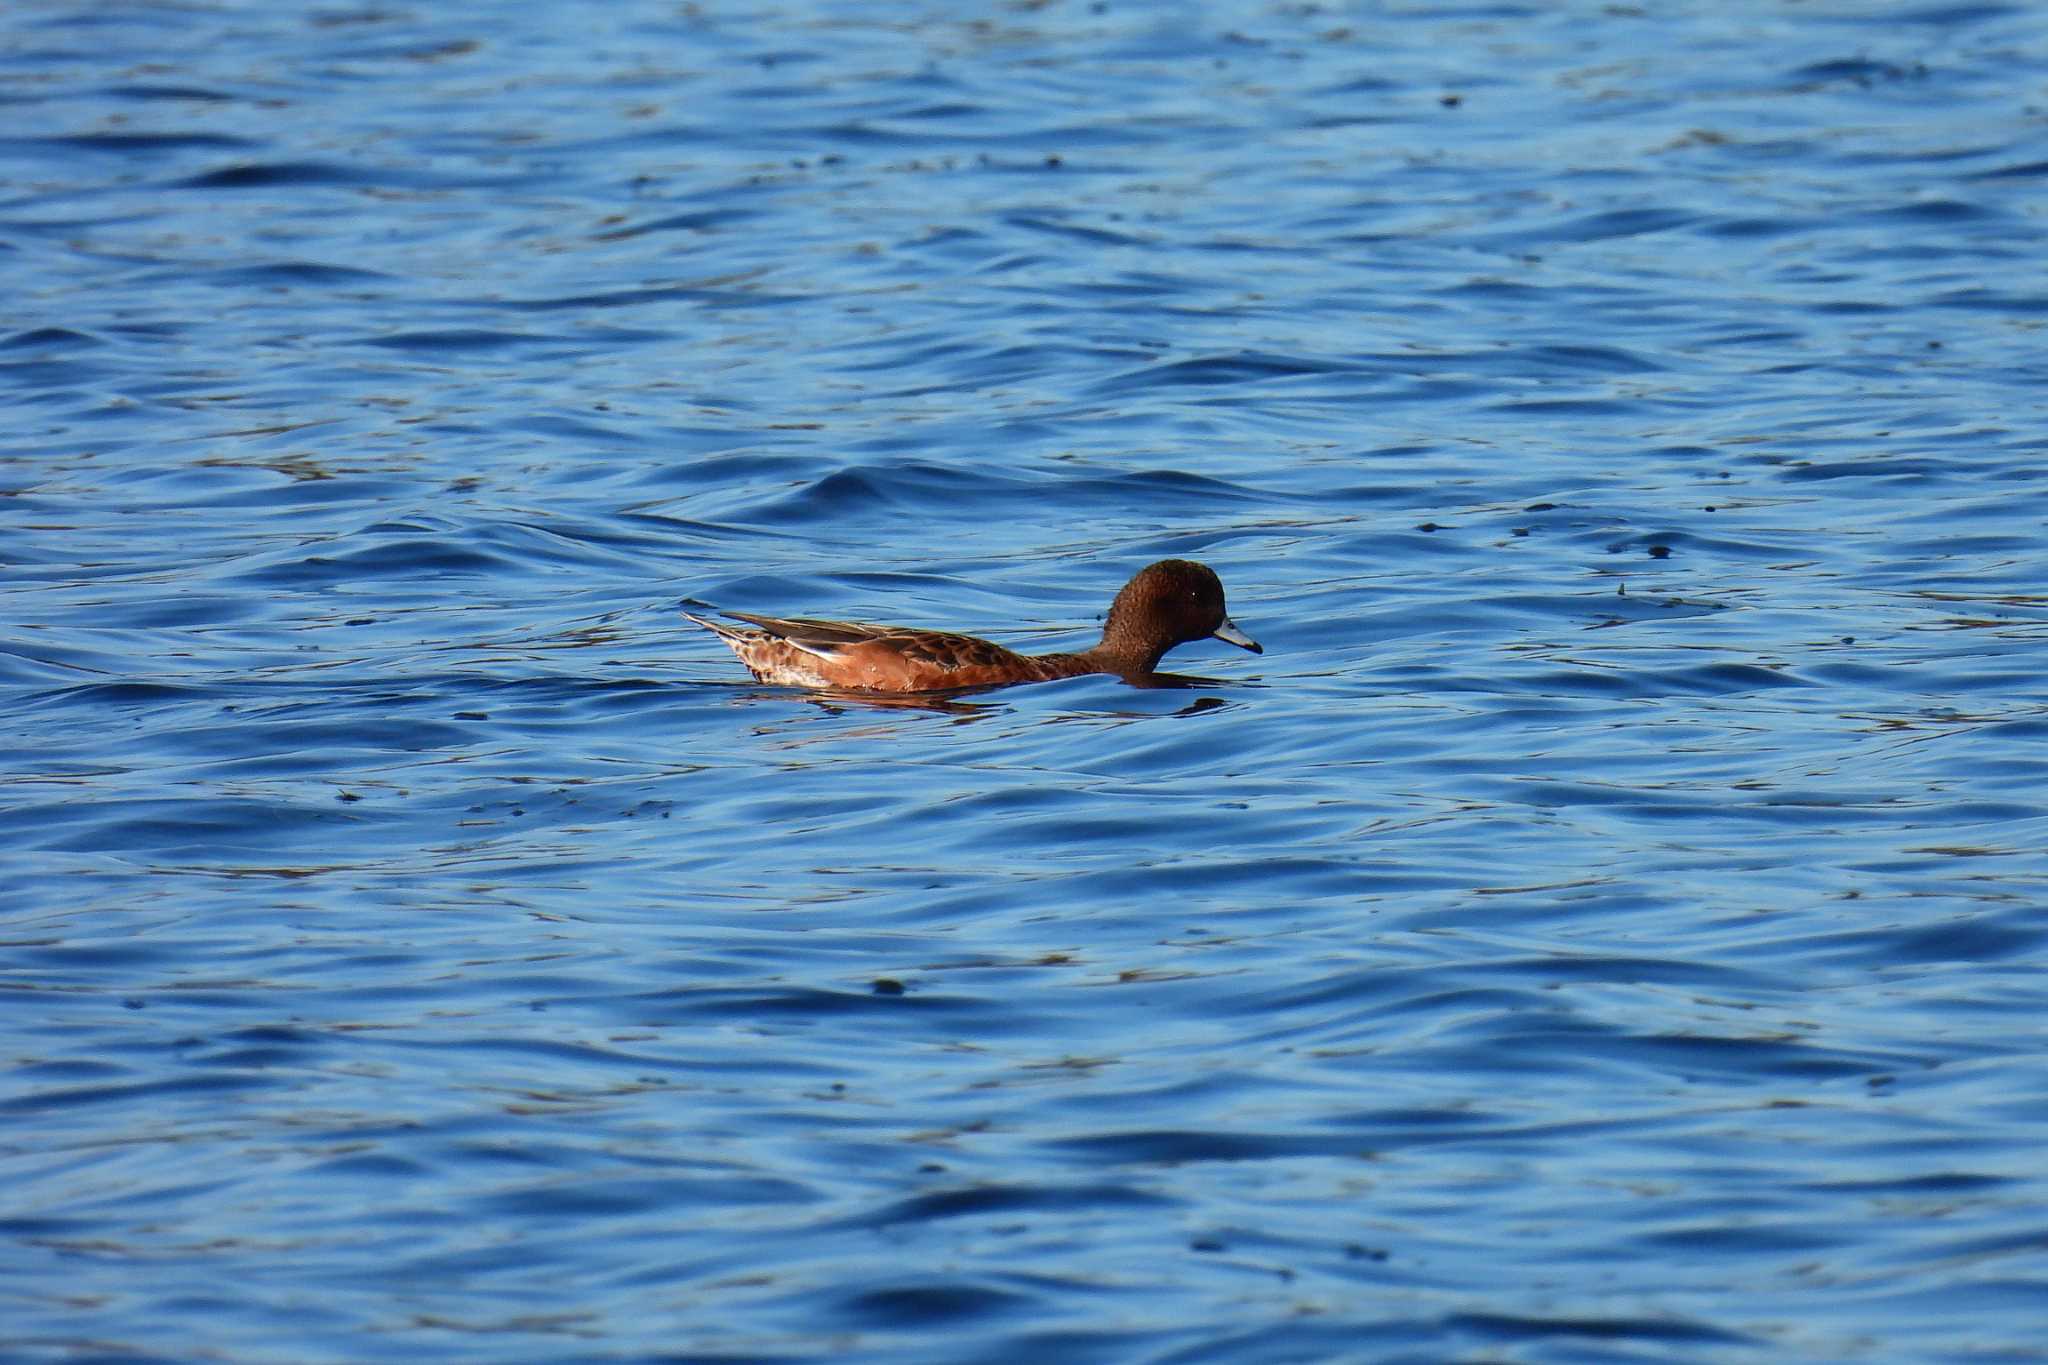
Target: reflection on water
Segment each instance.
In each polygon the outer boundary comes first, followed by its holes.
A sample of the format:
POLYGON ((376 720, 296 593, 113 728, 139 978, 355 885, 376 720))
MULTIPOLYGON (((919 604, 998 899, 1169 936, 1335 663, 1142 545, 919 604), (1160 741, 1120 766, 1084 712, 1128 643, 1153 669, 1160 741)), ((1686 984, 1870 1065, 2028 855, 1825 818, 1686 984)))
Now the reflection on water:
POLYGON ((1768 5, 1678 12, 1157 8, 1141 2, 981 16, 612 6, 319 12, 30 5, 1 14, 0 250, 16 288, 0 340, 4 940, 8 1336, 17 1353, 223 1360, 505 1357, 1831 1359, 1995 1359, 2036 1351, 2045 804, 2037 191, 2042 157, 2011 107, 2048 45, 2042 17, 2013 6, 1867 15, 1768 5), (753 685, 674 602, 935 623, 1043 651, 1091 638, 1107 584, 1165 556, 1215 564, 1267 654, 1184 656, 1212 676, 1092 677, 953 697, 835 695, 753 685))

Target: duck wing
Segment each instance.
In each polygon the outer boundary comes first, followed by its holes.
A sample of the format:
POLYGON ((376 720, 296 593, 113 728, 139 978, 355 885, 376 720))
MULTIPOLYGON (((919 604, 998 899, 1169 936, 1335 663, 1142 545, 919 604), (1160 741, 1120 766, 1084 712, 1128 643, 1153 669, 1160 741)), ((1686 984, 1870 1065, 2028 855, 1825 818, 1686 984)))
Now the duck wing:
POLYGON ((861 623, 804 618, 781 618, 736 611, 723 611, 723 615, 750 623, 775 637, 802 646, 823 649, 841 648, 902 633, 897 629, 861 623))
POLYGON ((862 646, 875 647, 909 660, 926 662, 950 669, 966 666, 998 666, 1017 658, 1011 651, 977 637, 940 631, 806 618, 779 618, 731 611, 722 614, 750 623, 799 650, 823 659, 834 659, 862 646))

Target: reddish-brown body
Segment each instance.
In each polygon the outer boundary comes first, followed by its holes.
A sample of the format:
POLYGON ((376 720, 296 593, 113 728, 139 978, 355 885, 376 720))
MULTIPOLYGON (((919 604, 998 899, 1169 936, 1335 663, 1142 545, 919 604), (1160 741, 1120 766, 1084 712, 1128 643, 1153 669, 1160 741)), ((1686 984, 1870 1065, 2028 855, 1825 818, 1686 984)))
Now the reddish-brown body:
POLYGON ((1153 673, 1162 655, 1177 644, 1212 636, 1260 653, 1260 647, 1235 627, 1226 613, 1222 588, 1213 571, 1191 561, 1165 560, 1144 569, 1116 596, 1099 643, 1083 652, 1028 656, 976 637, 945 632, 731 612, 725 614, 759 628, 747 631, 684 613, 688 619, 716 633, 760 682, 885 693, 906 693, 990 687, 1098 673, 1140 677, 1153 673))

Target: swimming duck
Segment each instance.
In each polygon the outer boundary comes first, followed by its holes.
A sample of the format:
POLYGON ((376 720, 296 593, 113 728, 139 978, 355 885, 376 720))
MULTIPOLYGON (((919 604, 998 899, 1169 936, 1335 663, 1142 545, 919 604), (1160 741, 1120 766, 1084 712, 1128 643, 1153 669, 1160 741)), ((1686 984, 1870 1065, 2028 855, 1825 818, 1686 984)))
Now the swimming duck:
POLYGON ((1167 559, 1144 568, 1123 587, 1111 605, 1099 643, 1084 651, 1029 656, 977 637, 940 631, 728 612, 719 613, 758 628, 741 629, 684 612, 685 618, 717 635, 761 683, 888 693, 909 693, 998 686, 1104 673, 1139 679, 1153 674, 1163 654, 1179 644, 1212 637, 1259 654, 1263 648, 1234 624, 1227 613, 1223 587, 1212 569, 1190 560, 1167 559))

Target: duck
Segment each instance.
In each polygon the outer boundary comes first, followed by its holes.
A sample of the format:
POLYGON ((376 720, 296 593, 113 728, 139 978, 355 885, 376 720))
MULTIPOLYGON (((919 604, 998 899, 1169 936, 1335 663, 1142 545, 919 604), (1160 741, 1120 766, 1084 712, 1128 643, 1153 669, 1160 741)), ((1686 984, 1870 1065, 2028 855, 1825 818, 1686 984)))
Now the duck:
POLYGON ((1115 595, 1097 644, 1078 652, 1026 655, 979 637, 943 631, 722 611, 718 614, 748 624, 749 630, 682 611, 684 618, 718 636, 759 682, 836 691, 900 694, 991 688, 1095 674, 1113 674, 1132 681, 1153 677, 1162 656, 1178 645, 1210 637, 1261 655, 1264 649, 1229 618, 1222 582, 1211 568, 1191 560, 1166 559, 1143 568, 1115 595))

